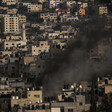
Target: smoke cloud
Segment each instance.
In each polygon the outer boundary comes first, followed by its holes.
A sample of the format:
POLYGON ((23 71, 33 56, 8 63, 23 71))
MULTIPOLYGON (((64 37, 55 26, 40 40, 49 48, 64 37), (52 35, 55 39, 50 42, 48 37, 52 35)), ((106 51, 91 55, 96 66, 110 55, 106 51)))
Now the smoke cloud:
POLYGON ((97 45, 98 47, 98 42, 105 38, 107 38, 111 37, 112 33, 112 29, 105 30, 106 20, 106 18, 101 18, 95 17, 86 25, 85 25, 82 23, 79 24, 80 32, 80 33, 78 36, 79 40, 70 45, 62 54, 58 55, 53 59, 49 60, 46 64, 47 64, 47 67, 44 73, 36 80, 37 84, 41 83, 44 89, 44 92, 46 96, 50 95, 54 95, 58 93, 62 88, 64 83, 64 81, 68 80, 69 81, 72 83, 74 82, 78 82, 82 80, 90 80, 97 74, 102 74, 106 72, 108 72, 112 62, 111 53, 105 53, 102 58, 101 56, 99 62, 95 62, 94 60, 90 59, 89 53, 90 49, 94 49, 97 45), (94 68, 96 67, 94 66, 98 66, 100 67, 98 70, 94 68))

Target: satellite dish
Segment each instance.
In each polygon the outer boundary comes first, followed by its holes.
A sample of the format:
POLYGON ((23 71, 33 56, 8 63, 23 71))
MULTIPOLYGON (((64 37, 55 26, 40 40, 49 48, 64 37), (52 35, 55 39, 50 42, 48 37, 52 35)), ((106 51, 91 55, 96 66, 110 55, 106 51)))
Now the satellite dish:
POLYGON ((78 86, 82 89, 82 85, 78 86))
POLYGON ((74 87, 75 86, 71 85, 71 89, 74 89, 74 87))

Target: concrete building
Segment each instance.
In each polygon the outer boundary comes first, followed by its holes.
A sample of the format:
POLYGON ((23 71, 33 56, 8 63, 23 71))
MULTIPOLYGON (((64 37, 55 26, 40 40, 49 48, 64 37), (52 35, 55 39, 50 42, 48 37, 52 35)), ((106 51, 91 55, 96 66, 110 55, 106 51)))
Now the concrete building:
POLYGON ((15 8, 11 9, 7 9, 7 14, 16 14, 18 10, 15 8))
POLYGON ((85 104, 84 97, 85 96, 80 95, 78 96, 77 97, 77 102, 61 102, 51 103, 51 112, 63 112, 61 111, 66 112, 78 112, 89 111, 90 107, 90 104, 85 104))
POLYGON ((104 88, 105 94, 107 94, 112 93, 112 85, 106 85, 104 88))
POLYGON ((14 15, 4 14, 6 15, 1 15, 1 21, 2 21, 1 25, 2 27, 1 32, 5 34, 11 33, 12 34, 19 34, 20 33, 22 29, 20 28, 22 28, 22 24, 25 24, 26 22, 26 16, 24 15, 16 14, 18 15, 14 15))
POLYGON ((3 95, 11 94, 11 93, 16 91, 16 88, 24 88, 25 86, 24 87, 25 83, 24 80, 20 78, 14 78, 4 77, 0 77, 0 95, 1 95, 5 94, 3 95))
POLYGON ((15 36, 17 35, 11 35, 9 36, 10 35, 6 36, 6 41, 14 40, 12 41, 16 40, 14 41, 18 40, 22 40, 22 37, 19 35, 15 36))
POLYGON ((17 16, 16 15, 12 16, 6 15, 8 16, 3 17, 2 19, 2 23, 3 33, 7 34, 8 33, 19 33, 19 20, 17 16))
POLYGON ((79 19, 76 15, 75 17, 73 16, 65 16, 63 17, 62 15, 61 20, 61 22, 67 22, 74 21, 78 21, 79 19))
POLYGON ((105 6, 100 6, 99 9, 99 15, 108 14, 108 8, 105 6))
POLYGON ((82 3, 81 7, 83 8, 87 8, 88 7, 88 3, 82 3))
POLYGON ((9 61, 8 56, 2 56, 1 54, 0 59, 0 65, 4 65, 8 64, 9 61))
POLYGON ((48 7, 52 8, 56 8, 59 4, 63 3, 64 0, 50 0, 50 5, 49 3, 50 6, 48 7))
POLYGON ((79 15, 82 16, 86 15, 86 12, 84 8, 80 8, 79 11, 79 15))
POLYGON ((26 39, 25 25, 23 24, 23 26, 22 26, 22 35, 21 38, 19 38, 19 40, 17 39, 17 40, 15 39, 15 40, 12 40, 11 39, 7 41, 5 41, 3 42, 3 50, 11 50, 11 49, 15 49, 15 48, 24 48, 26 46, 26 41, 28 40, 26 39), (21 40, 20 40, 21 39, 21 40))
POLYGON ((31 105, 30 104, 30 109, 26 109, 25 112, 51 112, 50 105, 50 103, 39 103, 31 105), (34 111, 34 109, 35 109, 35 110, 34 111))
POLYGON ((112 78, 110 77, 98 77, 97 79, 98 87, 106 85, 110 84, 108 85, 111 85, 112 83, 112 78))
POLYGON ((11 107, 10 99, 10 95, 0 95, 0 112, 7 112, 11 111, 10 105, 11 107))
POLYGON ((27 23, 26 22, 26 16, 24 15, 19 14, 17 15, 19 20, 19 24, 27 23))
POLYGON ((40 3, 36 4, 32 3, 23 3, 23 5, 27 7, 29 13, 30 12, 38 12, 42 11, 42 4, 40 3))
POLYGON ((27 89, 27 97, 26 98, 22 98, 18 95, 19 96, 12 96, 11 101, 11 108, 12 108, 18 105, 20 108, 27 106, 26 107, 29 105, 35 104, 39 102, 43 103, 42 102, 42 90, 34 90, 36 89, 32 90, 27 89))
POLYGON ((5 41, 3 44, 4 47, 2 48, 5 50, 10 50, 16 48, 21 48, 25 46, 26 46, 26 42, 24 41, 5 41))
POLYGON ((40 110, 36 109, 38 110, 25 110, 25 112, 51 112, 50 109, 38 109, 40 110))
POLYGON ((38 55, 43 54, 44 55, 48 54, 50 49, 50 45, 48 45, 48 41, 40 41, 39 46, 32 46, 31 51, 33 56, 34 55, 38 55))
POLYGON ((42 13, 40 14, 40 18, 41 18, 45 21, 49 21, 56 22, 57 20, 57 13, 51 13, 47 12, 49 13, 42 13))
POLYGON ((25 56, 23 59, 24 65, 29 65, 29 64, 37 61, 37 58, 33 56, 25 56))
POLYGON ((45 62, 44 60, 39 60, 39 59, 36 59, 36 57, 33 56, 31 56, 31 58, 28 57, 24 57, 27 58, 27 60, 26 59, 24 59, 25 62, 27 62, 23 65, 22 70, 23 73, 30 74, 30 77, 37 77, 40 76, 43 73, 46 67, 45 62), (34 57, 34 58, 33 57, 34 57), (29 60, 28 59, 29 59, 29 60))
POLYGON ((37 12, 42 11, 42 4, 29 4, 28 7, 28 12, 37 12))
POLYGON ((76 3, 76 1, 71 0, 67 0, 67 7, 72 7, 74 3, 75 5, 76 3))
POLYGON ((38 2, 43 3, 47 1, 48 0, 38 0, 38 2))
POLYGON ((18 3, 18 0, 2 0, 2 4, 3 3, 7 5, 14 5, 18 3))

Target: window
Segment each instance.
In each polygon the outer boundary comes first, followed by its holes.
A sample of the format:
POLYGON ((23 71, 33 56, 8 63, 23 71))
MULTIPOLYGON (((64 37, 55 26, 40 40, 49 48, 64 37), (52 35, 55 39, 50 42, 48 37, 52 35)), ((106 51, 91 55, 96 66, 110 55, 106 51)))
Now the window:
POLYGON ((39 98, 40 98, 40 95, 34 95, 34 97, 39 98))
POLYGON ((68 112, 73 112, 73 109, 68 109, 68 112))
POLYGON ((15 69, 15 67, 12 67, 12 69, 15 69))
POLYGON ((81 102, 79 103, 80 107, 83 103, 81 102))
POLYGON ((19 107, 19 105, 18 104, 14 104, 14 107, 19 107))
POLYGON ((6 47, 6 50, 8 50, 8 47, 6 47))
POLYGON ((64 108, 62 106, 60 110, 62 111, 60 112, 64 112, 64 108))
POLYGON ((40 68, 40 65, 37 67, 40 68))

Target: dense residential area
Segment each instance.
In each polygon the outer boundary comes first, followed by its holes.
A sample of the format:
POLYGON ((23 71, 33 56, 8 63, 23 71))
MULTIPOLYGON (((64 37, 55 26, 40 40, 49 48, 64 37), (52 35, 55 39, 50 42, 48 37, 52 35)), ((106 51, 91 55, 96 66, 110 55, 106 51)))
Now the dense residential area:
POLYGON ((0 112, 112 112, 112 0, 0 0, 0 112))

